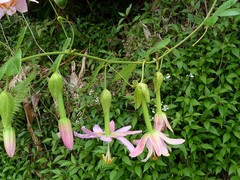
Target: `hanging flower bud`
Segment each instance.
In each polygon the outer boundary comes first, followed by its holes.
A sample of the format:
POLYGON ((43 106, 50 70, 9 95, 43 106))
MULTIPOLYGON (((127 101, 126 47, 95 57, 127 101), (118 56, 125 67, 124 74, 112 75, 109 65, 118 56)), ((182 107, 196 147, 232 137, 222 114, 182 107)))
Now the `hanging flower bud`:
POLYGON ((100 100, 104 113, 104 114, 108 112, 109 112, 111 104, 112 96, 109 90, 105 89, 104 89, 101 94, 100 96, 100 100))
POLYGON ((14 105, 14 99, 12 95, 8 92, 7 91, 3 91, 0 95, 0 114, 2 118, 3 127, 6 128, 9 126, 10 126, 11 122, 9 121, 11 121, 14 105))
POLYGON ((143 98, 144 98, 147 103, 150 102, 150 96, 147 84, 142 83, 138 83, 136 87, 134 92, 134 96, 136 104, 136 109, 138 109, 141 105, 143 98))
POLYGON ((56 99, 61 95, 63 88, 63 79, 61 75, 59 73, 55 72, 56 73, 53 73, 49 80, 48 85, 49 90, 53 98, 56 99))
POLYGON ((65 146, 70 150, 72 150, 74 142, 73 141, 73 135, 71 123, 69 119, 67 118, 63 118, 58 121, 58 122, 60 134, 61 137, 65 146))
POLYGON ((54 0, 54 1, 57 5, 59 8, 64 9, 65 8, 67 4, 67 0, 54 0))
POLYGON ((10 127, 11 128, 4 128, 3 131, 3 136, 4 146, 7 153, 10 157, 13 157, 15 152, 16 142, 16 137, 14 128, 10 127))
POLYGON ((173 130, 171 126, 168 121, 166 114, 163 112, 159 112, 155 114, 154 119, 154 129, 156 129, 156 130, 164 132, 166 129, 167 127, 173 134, 173 130))
POLYGON ((154 91, 157 92, 159 89, 160 91, 161 84, 162 86, 163 78, 163 74, 160 72, 156 72, 155 76, 153 80, 154 87, 154 91))

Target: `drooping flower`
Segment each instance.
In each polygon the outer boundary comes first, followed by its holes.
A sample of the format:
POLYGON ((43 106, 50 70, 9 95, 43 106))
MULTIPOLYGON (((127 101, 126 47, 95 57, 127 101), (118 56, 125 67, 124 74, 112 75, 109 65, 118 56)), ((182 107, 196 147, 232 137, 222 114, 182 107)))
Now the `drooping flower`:
POLYGON ((147 157, 143 160, 141 161, 145 162, 152 156, 153 156, 155 160, 158 157, 162 155, 165 156, 169 156, 169 153, 170 149, 167 145, 166 143, 173 145, 178 145, 183 143, 186 141, 183 139, 173 139, 169 138, 163 133, 159 131, 155 130, 153 130, 153 131, 145 133, 141 139, 140 140, 136 140, 134 141, 137 145, 137 146, 134 150, 130 152, 130 156, 133 157, 139 156, 143 151, 146 144, 148 151, 147 157))
POLYGON ((154 129, 156 129, 156 130, 164 132, 166 129, 167 127, 173 134, 173 128, 172 130, 171 126, 168 121, 166 114, 163 112, 158 112, 160 113, 156 113, 154 117, 154 129))
MULTIPOLYGON (((18 11, 22 13, 24 13, 28 11, 27 3, 26 0, 0 0, 0 19, 5 15, 3 14, 8 14, 10 16, 17 12, 18 11)), ((38 1, 34 0, 29 0, 36 3, 38 3, 38 1)))
POLYGON ((4 128, 3 130, 3 134, 4 146, 7 153, 10 157, 13 157, 15 152, 16 144, 16 137, 14 128, 10 127, 8 128, 4 128))
POLYGON ((61 137, 65 146, 70 150, 72 150, 74 142, 73 141, 73 136, 71 123, 69 119, 67 118, 63 118, 58 121, 58 122, 60 134, 61 137))
POLYGON ((86 129, 83 125, 82 130, 85 134, 81 134, 76 132, 74 132, 74 136, 81 138, 99 138, 103 141, 108 142, 108 143, 112 141, 113 137, 114 138, 118 140, 127 147, 130 152, 134 149, 134 147, 131 142, 126 139, 125 136, 135 134, 141 133, 142 132, 141 130, 135 131, 129 131, 131 127, 132 126, 125 126, 117 130, 115 130, 115 125, 114 121, 111 121, 110 124, 110 135, 105 135, 105 132, 101 129, 99 125, 94 125, 93 130, 93 131, 86 129))

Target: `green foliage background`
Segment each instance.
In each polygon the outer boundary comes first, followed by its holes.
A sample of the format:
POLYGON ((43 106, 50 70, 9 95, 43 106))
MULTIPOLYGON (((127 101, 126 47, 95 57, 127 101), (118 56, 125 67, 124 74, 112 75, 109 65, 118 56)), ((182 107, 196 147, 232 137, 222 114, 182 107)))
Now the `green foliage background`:
MULTIPOLYGON (((160 157, 155 162, 152 158, 147 163, 140 162, 146 155, 146 151, 138 158, 129 158, 127 149, 117 142, 111 143, 111 153, 115 158, 112 164, 104 165, 101 155, 106 153, 107 145, 96 139, 90 140, 75 139, 73 151, 68 151, 57 137, 57 116, 54 109, 53 101, 47 88, 48 73, 52 63, 48 57, 35 58, 22 63, 23 69, 35 69, 36 77, 32 81, 29 97, 39 94, 40 100, 32 126, 34 133, 41 143, 43 150, 38 152, 27 129, 25 114, 22 109, 13 121, 17 134, 17 148, 14 158, 7 158, 2 141, 0 148, 0 179, 147 179, 240 179, 240 152, 239 148, 240 130, 240 87, 240 35, 239 31, 240 15, 232 17, 222 17, 214 26, 210 27, 202 40, 193 47, 193 45, 202 34, 204 30, 199 31, 190 39, 163 59, 163 64, 161 70, 165 77, 162 87, 162 103, 168 107, 166 113, 176 133, 169 136, 186 139, 184 145, 173 147, 170 157, 160 157)), ((212 2, 202 0, 190 1, 161 1, 161 5, 156 1, 132 1, 132 7, 129 13, 125 12, 130 3, 126 1, 116 3, 109 0, 104 2, 94 1, 75 1, 71 0, 64 10, 57 9, 58 13, 64 17, 68 18, 74 27, 75 37, 73 48, 81 52, 88 48, 89 54, 109 59, 117 59, 135 61, 141 60, 148 49, 152 47, 161 39, 170 38, 171 42, 166 46, 171 47, 188 35, 202 22, 212 2), (144 33, 144 29, 152 34, 147 39, 144 33)), ((101 108, 98 98, 102 90, 103 73, 102 64, 90 59, 86 59, 86 71, 81 81, 82 88, 76 88, 77 98, 72 96, 69 92, 72 87, 69 83, 71 61, 75 60, 78 72, 81 67, 81 58, 77 57, 66 56, 60 68, 61 73, 65 79, 65 87, 64 96, 68 117, 72 120, 74 130, 80 132, 81 125, 91 129, 95 123, 103 127, 103 117, 101 108)), ((65 37, 50 5, 45 1, 40 1, 40 5, 32 4, 29 8, 29 14, 24 14, 40 47, 47 52, 61 49, 64 43, 65 37)), ((108 77, 109 88, 113 95, 113 101, 111 109, 111 118, 117 122, 117 128, 128 124, 132 125, 132 129, 144 129, 144 122, 140 112, 135 111, 133 99, 133 89, 125 84, 116 74, 111 67, 108 71, 108 77)), ((12 17, 1 19, 1 24, 10 46, 15 46, 19 35, 19 29, 26 26, 25 21, 19 13, 12 17)), ((141 74, 141 66, 132 66, 116 64, 111 66, 124 75, 129 81, 140 80, 141 74)), ((27 30, 22 46, 23 57, 41 52, 30 31, 27 30)), ((145 79, 151 89, 153 77, 156 65, 147 65, 145 79)), ((4 62, 9 55, 7 51, 0 50, 0 61, 4 62)), ((152 90, 152 100, 149 108, 154 116, 154 98, 152 90)), ((131 141, 141 135, 130 136, 131 141)), ((0 35, 0 40, 4 43, 4 37, 0 35)), ((240 8, 239 2, 233 6, 240 8)), ((66 28, 70 34, 70 29, 65 23, 66 28)), ((217 6, 221 5, 222 1, 218 1, 217 6)), ((3 88, 4 84, 2 80, 0 87, 3 88)), ((160 56, 163 50, 156 53, 160 56)), ((150 58, 156 58, 154 53, 150 58)))

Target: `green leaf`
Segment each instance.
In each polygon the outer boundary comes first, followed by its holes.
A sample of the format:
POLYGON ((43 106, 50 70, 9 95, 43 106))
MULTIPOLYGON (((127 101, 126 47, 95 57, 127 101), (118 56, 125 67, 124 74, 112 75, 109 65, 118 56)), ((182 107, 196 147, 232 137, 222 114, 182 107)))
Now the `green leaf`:
MULTIPOLYGON (((62 54, 58 55, 58 56, 51 67, 50 72, 51 73, 52 72, 56 72, 57 71, 60 64, 64 56, 64 54, 62 54)), ((68 48, 70 44, 71 40, 71 38, 67 38, 62 48, 62 51, 65 52, 68 48)))
POLYGON ((123 66, 123 69, 116 74, 112 81, 113 82, 114 82, 122 78, 124 78, 124 80, 122 86, 122 94, 125 94, 125 92, 127 84, 128 81, 131 76, 132 72, 136 69, 136 64, 130 64, 123 66))
POLYGON ((55 170, 51 170, 51 172, 57 175, 61 175, 62 174, 60 170, 58 169, 53 169, 55 170))
POLYGON ((127 17, 132 7, 132 2, 126 10, 125 16, 126 15, 127 17))
POLYGON ((240 132, 237 130, 233 130, 233 134, 239 139, 240 139, 240 132))
POLYGON ((231 137, 230 132, 229 134, 228 132, 224 134, 223 137, 223 143, 227 142, 231 137))
POLYGON ((20 71, 21 63, 22 53, 20 49, 18 49, 13 57, 10 58, 6 63, 8 64, 5 73, 8 76, 12 76, 18 74, 20 71))
POLYGON ((216 12, 212 15, 216 16, 220 16, 218 15, 222 13, 227 9, 231 7, 231 6, 237 2, 237 0, 229 0, 225 2, 215 11, 216 12))
POLYGON ((139 177, 140 179, 142 176, 142 171, 141 166, 137 165, 139 166, 136 166, 134 170, 135 170, 135 172, 139 177))
POLYGON ((111 171, 110 176, 110 180, 115 180, 116 178, 117 172, 118 171, 115 170, 111 171))
POLYGON ((203 23, 207 26, 212 26, 217 22, 218 18, 217 16, 212 16, 208 18, 207 18, 205 22, 203 23))
POLYGON ((122 78, 122 77, 126 80, 128 80, 130 75, 131 75, 131 74, 136 68, 136 64, 130 64, 123 66, 122 70, 117 73, 119 74, 116 74, 112 81, 113 82, 114 82, 122 78))
POLYGON ((213 145, 207 144, 203 144, 199 145, 204 149, 208 149, 213 150, 215 149, 211 146, 213 145))
POLYGON ((226 16, 235 16, 240 15, 240 9, 238 8, 231 8, 233 9, 228 9, 218 15, 219 16, 225 17, 226 16))
POLYGON ((35 80, 36 74, 35 70, 34 72, 31 73, 25 80, 20 82, 15 86, 14 87, 11 92, 14 94, 15 94, 14 100, 14 104, 13 115, 15 117, 17 116, 19 111, 22 107, 22 103, 24 99, 28 94, 30 90, 30 83, 31 83, 34 78, 35 80))
POLYGON ((27 31, 27 26, 23 28, 22 29, 19 36, 16 47, 15 48, 16 50, 19 49, 23 41, 25 35, 26 29, 27 31))
POLYGON ((122 159, 123 162, 131 166, 132 164, 128 156, 123 156, 122 159))
POLYGON ((170 41, 170 39, 168 38, 165 39, 159 42, 154 46, 148 50, 147 51, 145 55, 145 57, 149 57, 149 55, 156 52, 165 47, 166 47, 166 46, 170 41))

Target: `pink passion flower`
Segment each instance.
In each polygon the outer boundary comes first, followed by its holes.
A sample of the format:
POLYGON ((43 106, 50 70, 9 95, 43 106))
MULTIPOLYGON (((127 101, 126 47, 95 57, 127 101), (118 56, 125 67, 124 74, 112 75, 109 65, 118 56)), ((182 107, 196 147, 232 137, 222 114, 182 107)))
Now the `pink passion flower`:
MULTIPOLYGON (((10 16, 17 12, 18 11, 22 13, 27 12, 28 10, 27 4, 26 0, 0 0, 0 19, 5 15, 3 14, 8 14, 10 16)), ((36 3, 38 3, 38 1, 34 0, 29 0, 36 3)))
POLYGON ((73 140, 73 136, 71 123, 69 119, 67 118, 63 118, 59 120, 58 123, 60 134, 61 137, 65 146, 70 150, 72 150, 74 142, 73 140))
POLYGON ((183 143, 186 141, 183 139, 173 139, 169 138, 163 133, 159 131, 155 130, 153 130, 153 131, 145 133, 141 139, 140 140, 136 140, 133 142, 137 144, 137 146, 134 150, 130 152, 130 156, 133 157, 139 156, 143 151, 146 144, 148 151, 147 157, 143 160, 141 161, 146 162, 152 155, 156 160, 160 155, 167 156, 171 155, 169 153, 170 149, 167 145, 166 143, 173 145, 178 145, 183 143))
POLYGON ((83 125, 82 130, 85 134, 81 134, 76 132, 74 132, 74 136, 81 138, 99 138, 103 141, 108 142, 108 143, 112 141, 112 138, 114 138, 118 140, 127 147, 127 149, 131 152, 134 148, 134 147, 131 142, 126 139, 125 136, 134 134, 138 134, 142 132, 141 130, 135 131, 129 131, 131 127, 132 126, 125 126, 117 130, 115 130, 115 125, 114 121, 111 121, 110 124, 110 128, 111 134, 109 135, 105 135, 105 132, 101 129, 99 125, 94 125, 93 130, 93 131, 86 129, 83 125))

